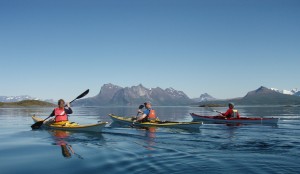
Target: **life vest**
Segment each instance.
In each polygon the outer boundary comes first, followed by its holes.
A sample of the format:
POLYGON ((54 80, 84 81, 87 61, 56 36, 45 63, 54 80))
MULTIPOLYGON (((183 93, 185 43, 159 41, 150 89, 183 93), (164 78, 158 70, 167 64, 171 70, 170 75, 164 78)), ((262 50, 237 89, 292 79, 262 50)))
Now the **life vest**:
POLYGON ((238 112, 238 110, 232 109, 231 119, 232 118, 237 118, 238 112))
POLYGON ((156 120, 157 117, 156 116, 155 110, 151 109, 150 110, 148 116, 147 114, 147 119, 150 120, 156 120))
POLYGON ((68 119, 68 117, 66 113, 64 107, 63 109, 57 108, 55 108, 55 122, 67 121, 68 119))

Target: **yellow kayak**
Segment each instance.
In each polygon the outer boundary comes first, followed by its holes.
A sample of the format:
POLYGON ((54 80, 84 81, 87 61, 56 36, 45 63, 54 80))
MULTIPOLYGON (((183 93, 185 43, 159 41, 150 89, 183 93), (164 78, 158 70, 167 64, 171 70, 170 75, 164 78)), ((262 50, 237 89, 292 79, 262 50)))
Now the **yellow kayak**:
MULTIPOLYGON (((100 122, 95 124, 91 124, 81 125, 77 123, 66 121, 64 121, 56 123, 51 120, 49 121, 45 121, 43 125, 44 128, 59 130, 77 131, 88 131, 97 132, 101 132, 102 128, 106 126, 105 125, 109 122, 100 122)), ((33 121, 36 122, 43 121, 43 119, 35 116, 36 115, 32 116, 33 121)))
POLYGON ((132 126, 149 127, 160 127, 177 128, 198 128, 204 123, 202 122, 183 122, 165 121, 145 122, 134 122, 132 121, 132 117, 126 117, 118 116, 113 114, 109 114, 110 118, 115 122, 121 123, 122 124, 132 126))

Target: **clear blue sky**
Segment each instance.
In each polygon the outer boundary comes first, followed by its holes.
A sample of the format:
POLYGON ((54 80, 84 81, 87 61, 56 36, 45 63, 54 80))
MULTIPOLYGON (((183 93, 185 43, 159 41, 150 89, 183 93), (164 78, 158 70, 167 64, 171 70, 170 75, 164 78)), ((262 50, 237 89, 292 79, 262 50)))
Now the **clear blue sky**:
POLYGON ((101 86, 106 83, 112 83, 123 87, 141 84, 147 87, 171 87, 183 91, 190 97, 197 97, 202 93, 206 92, 218 98, 228 98, 244 96, 248 91, 253 90, 262 85, 268 87, 275 87, 281 89, 300 88, 300 0, 294 0, 155 0, 60 0, 0 0, 0 7, 0 95, 19 95, 26 94, 44 99, 51 98, 55 99, 62 98, 70 100, 88 88, 91 90, 89 96, 95 96, 99 91, 101 86))

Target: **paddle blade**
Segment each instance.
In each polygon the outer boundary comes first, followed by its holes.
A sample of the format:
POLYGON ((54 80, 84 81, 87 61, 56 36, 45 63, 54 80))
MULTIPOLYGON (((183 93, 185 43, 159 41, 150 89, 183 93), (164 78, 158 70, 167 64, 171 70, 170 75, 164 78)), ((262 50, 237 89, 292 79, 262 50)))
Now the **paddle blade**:
POLYGON ((77 97, 76 99, 79 99, 85 96, 89 93, 89 89, 87 89, 87 90, 77 97))
POLYGON ((141 105, 140 104, 139 109, 143 109, 144 107, 144 105, 141 105))
MULTIPOLYGON (((144 105, 140 105, 138 109, 139 109, 139 110, 144 108, 144 105)), ((138 117, 139 113, 138 111, 137 115, 138 117)))
POLYGON ((44 121, 41 121, 37 122, 32 125, 31 126, 32 129, 38 129, 42 126, 44 121))
POLYGON ((89 93, 89 89, 86 90, 86 91, 81 94, 76 98, 69 103, 71 103, 78 99, 82 98, 88 94, 89 93))

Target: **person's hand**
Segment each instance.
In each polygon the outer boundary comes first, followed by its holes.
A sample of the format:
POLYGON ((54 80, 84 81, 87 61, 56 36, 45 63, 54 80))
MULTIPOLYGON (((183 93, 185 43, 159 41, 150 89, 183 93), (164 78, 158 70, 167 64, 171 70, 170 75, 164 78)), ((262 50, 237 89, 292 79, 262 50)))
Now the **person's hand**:
POLYGON ((140 113, 144 113, 139 109, 137 112, 140 113))
POLYGON ((67 105, 65 106, 70 107, 70 103, 69 102, 65 104, 67 105))
POLYGON ((133 120, 132 124, 135 124, 137 121, 138 120, 133 120))

